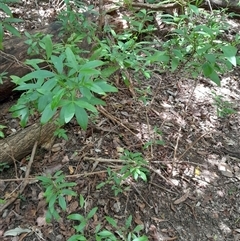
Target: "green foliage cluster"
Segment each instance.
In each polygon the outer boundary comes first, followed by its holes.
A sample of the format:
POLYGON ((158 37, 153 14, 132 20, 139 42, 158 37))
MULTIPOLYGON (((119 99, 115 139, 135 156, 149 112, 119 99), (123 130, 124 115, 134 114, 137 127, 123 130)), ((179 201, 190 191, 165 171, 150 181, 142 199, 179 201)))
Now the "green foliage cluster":
POLYGON ((20 33, 19 32, 13 25, 14 23, 18 23, 23 21, 22 20, 17 18, 14 18, 12 13, 9 7, 8 8, 8 4, 12 3, 16 3, 20 1, 16 0, 1 0, 0 3, 0 12, 2 12, 7 16, 3 19, 0 19, 0 50, 2 50, 4 46, 3 45, 4 30, 7 30, 14 35, 20 37, 20 33))
POLYGON ((132 178, 136 181, 140 179, 146 182, 149 172, 147 168, 144 167, 148 165, 148 162, 142 157, 142 153, 136 152, 137 153, 129 152, 130 151, 126 150, 125 149, 124 154, 120 159, 125 160, 124 164, 120 171, 116 173, 115 171, 112 171, 109 167, 107 171, 109 176, 107 181, 100 183, 97 187, 98 190, 107 184, 111 184, 111 188, 114 192, 114 193, 116 197, 119 193, 123 193, 125 191, 129 190, 131 181, 125 181, 132 178))
POLYGON ((44 197, 46 197, 46 201, 48 204, 48 210, 46 214, 46 221, 49 222, 54 218, 54 219, 59 220, 60 218, 56 205, 57 205, 64 211, 66 211, 67 207, 65 196, 69 195, 70 196, 74 196, 78 195, 73 191, 72 192, 71 187, 76 186, 76 183, 72 182, 69 182, 71 183, 65 181, 65 175, 63 175, 62 171, 58 171, 52 176, 38 176, 37 179, 40 180, 43 186, 46 189, 44 193, 44 197))

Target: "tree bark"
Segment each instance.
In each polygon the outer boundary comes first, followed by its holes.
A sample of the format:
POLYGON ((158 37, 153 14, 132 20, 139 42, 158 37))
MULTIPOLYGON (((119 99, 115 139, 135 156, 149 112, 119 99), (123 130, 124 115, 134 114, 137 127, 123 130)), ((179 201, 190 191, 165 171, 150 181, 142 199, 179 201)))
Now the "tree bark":
POLYGON ((1 140, 0 141, 0 163, 5 163, 12 164, 14 161, 19 160, 24 157, 31 153, 33 147, 36 140, 38 140, 39 146, 43 147, 46 149, 50 149, 54 141, 53 134, 56 129, 56 125, 52 122, 42 126, 37 123, 30 126, 20 131, 14 135, 5 138, 1 140))

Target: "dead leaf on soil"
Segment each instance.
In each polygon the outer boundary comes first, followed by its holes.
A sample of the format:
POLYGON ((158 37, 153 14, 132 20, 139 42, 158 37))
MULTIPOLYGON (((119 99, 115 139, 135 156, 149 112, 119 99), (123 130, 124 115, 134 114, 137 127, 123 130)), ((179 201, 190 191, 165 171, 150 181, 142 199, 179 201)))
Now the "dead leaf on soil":
POLYGON ((74 170, 73 166, 70 165, 69 167, 68 165, 69 173, 71 176, 74 172, 74 170))
POLYGON ((140 212, 136 212, 135 216, 134 221, 137 225, 143 225, 143 222, 141 221, 141 217, 139 213, 140 212))
POLYGON ((218 167, 219 170, 222 174, 223 175, 226 177, 230 177, 229 178, 233 177, 233 170, 228 164, 224 163, 220 163, 218 167))
POLYGON ((45 216, 40 216, 42 217, 38 217, 36 220, 37 224, 37 226, 41 227, 47 225, 45 216))
POLYGON ((174 204, 177 205, 185 201, 189 196, 190 189, 187 189, 185 194, 183 196, 178 199, 174 201, 174 204))
POLYGON ((68 208, 70 213, 76 211, 79 205, 79 202, 77 201, 73 201, 75 202, 71 202, 68 208))
POLYGON ((17 236, 23 233, 30 233, 33 231, 29 229, 24 229, 20 227, 16 227, 18 228, 11 229, 7 231, 4 233, 4 237, 9 236, 17 236))
POLYGON ((151 219, 158 223, 165 221, 167 220, 164 219, 160 219, 156 217, 151 217, 151 219))

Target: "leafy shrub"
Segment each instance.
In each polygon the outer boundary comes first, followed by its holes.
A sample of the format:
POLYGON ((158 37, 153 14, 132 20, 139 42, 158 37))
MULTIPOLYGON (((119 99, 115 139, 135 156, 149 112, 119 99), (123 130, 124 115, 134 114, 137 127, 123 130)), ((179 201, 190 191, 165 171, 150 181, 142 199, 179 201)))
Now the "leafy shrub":
POLYGON ((2 20, 1 18, 0 25, 0 50, 4 49, 3 48, 3 44, 4 30, 8 30, 10 33, 16 36, 20 37, 20 33, 19 32, 12 24, 22 22, 22 20, 20 19, 14 18, 10 9, 7 4, 11 3, 15 3, 20 2, 17 0, 4 0, 0 1, 0 11, 2 11, 7 16, 2 20))

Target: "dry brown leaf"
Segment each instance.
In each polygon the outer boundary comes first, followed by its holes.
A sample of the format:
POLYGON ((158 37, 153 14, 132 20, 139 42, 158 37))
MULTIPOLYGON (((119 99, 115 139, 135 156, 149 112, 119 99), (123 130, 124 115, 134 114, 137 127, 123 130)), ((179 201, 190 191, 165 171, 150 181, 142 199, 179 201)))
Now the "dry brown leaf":
POLYGON ((71 202, 68 208, 69 213, 70 212, 72 212, 76 211, 79 205, 79 202, 77 201, 73 201, 75 202, 71 202))
POLYGON ((179 204, 185 201, 189 196, 190 189, 187 189, 185 194, 183 196, 176 200, 174 202, 175 205, 179 204))
POLYGON ((69 165, 71 166, 68 166, 69 172, 71 175, 74 174, 74 170, 73 166, 69 165))

